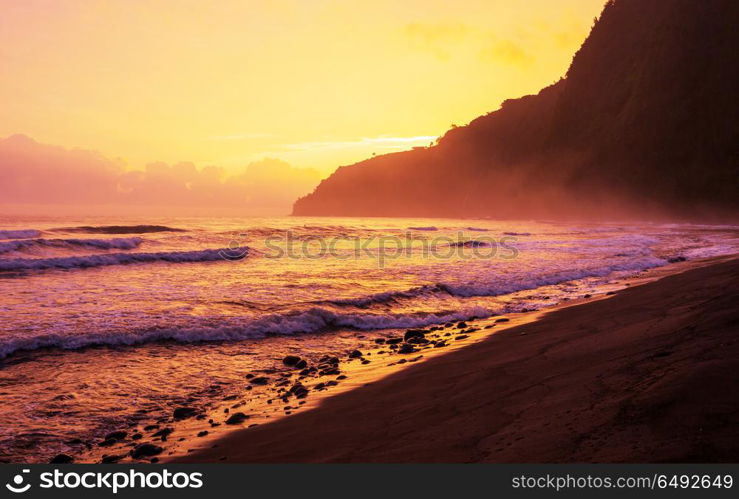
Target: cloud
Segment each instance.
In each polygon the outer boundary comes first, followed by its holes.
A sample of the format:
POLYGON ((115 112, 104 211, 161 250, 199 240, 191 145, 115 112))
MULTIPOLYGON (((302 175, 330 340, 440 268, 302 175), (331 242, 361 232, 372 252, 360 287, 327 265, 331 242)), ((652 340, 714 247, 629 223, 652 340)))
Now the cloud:
POLYGON ((446 61, 451 57, 451 51, 452 47, 462 41, 468 36, 470 30, 465 24, 455 24, 441 23, 437 24, 417 23, 411 23, 405 26, 405 33, 416 48, 433 53, 439 60, 446 61))
POLYGON ((219 166, 208 166, 200 168, 189 162, 170 164, 160 162, 148 164, 143 170, 129 170, 122 161, 108 159, 96 152, 71 149, 41 144, 21 134, 0 140, 0 204, 83 206, 100 205, 120 207, 120 212, 125 213, 133 207, 160 207, 173 214, 180 212, 210 214, 226 212, 247 215, 288 214, 294 200, 312 190, 322 177, 316 170, 294 167, 283 161, 269 158, 251 163, 234 175, 219 166))
POLYGON ((498 62, 506 65, 526 67, 532 65, 535 60, 534 56, 526 51, 521 45, 509 40, 494 39, 489 46, 482 49, 480 53, 480 58, 485 61, 490 62, 498 62))

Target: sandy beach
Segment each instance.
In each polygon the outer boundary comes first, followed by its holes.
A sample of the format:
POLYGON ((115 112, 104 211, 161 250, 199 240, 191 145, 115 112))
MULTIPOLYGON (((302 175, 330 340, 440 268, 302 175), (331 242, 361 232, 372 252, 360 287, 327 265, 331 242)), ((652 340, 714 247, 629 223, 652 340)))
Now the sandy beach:
POLYGON ((548 312, 538 320, 502 331, 472 345, 432 358, 374 382, 323 400, 319 407, 267 424, 230 433, 210 446, 175 460, 181 462, 690 462, 734 462, 739 451, 739 408, 736 397, 739 386, 739 259, 693 268, 641 285, 635 285, 606 298, 548 312))

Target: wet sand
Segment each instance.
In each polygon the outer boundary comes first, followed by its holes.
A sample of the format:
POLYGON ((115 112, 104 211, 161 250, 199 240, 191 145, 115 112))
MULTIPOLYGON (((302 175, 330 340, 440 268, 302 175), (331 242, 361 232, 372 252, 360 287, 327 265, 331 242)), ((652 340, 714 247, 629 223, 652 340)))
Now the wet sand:
POLYGON ((539 320, 501 331, 475 343, 420 362, 381 379, 323 400, 317 407, 267 424, 230 433, 207 447, 175 459, 180 462, 675 462, 734 462, 739 452, 739 319, 739 259, 691 269, 621 291, 613 296, 545 313, 539 320))

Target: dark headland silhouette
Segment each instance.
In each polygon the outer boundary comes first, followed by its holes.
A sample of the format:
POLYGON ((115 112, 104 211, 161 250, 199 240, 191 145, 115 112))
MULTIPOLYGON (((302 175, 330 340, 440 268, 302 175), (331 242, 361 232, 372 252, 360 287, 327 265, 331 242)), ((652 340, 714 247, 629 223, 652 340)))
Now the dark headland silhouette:
POLYGON ((294 203, 293 215, 372 216, 492 217, 496 218, 555 217, 665 216, 735 219, 739 213, 739 28, 739 2, 732 0, 610 0, 562 80, 536 94, 504 102, 502 108, 446 133, 435 146, 376 157, 339 169, 312 192, 294 203))

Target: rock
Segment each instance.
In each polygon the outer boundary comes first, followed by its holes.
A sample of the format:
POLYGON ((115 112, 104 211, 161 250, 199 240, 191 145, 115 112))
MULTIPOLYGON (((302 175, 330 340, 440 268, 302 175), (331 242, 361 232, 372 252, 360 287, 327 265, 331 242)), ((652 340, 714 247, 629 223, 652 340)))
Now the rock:
POLYGON ((192 407, 179 407, 174 410, 173 415, 174 419, 183 419, 192 417, 196 415, 198 411, 192 407))
POLYGON ((249 373, 251 374, 248 374, 245 376, 247 380, 248 379, 254 378, 254 376, 256 375, 249 373))
POLYGON ((132 441, 133 440, 138 440, 142 438, 144 436, 140 433, 136 433, 131 436, 132 441))
POLYGON ((97 444, 101 447, 106 447, 114 445, 118 443, 118 440, 114 439, 107 439, 105 440, 100 442, 97 444))
POLYGON ((307 367, 308 364, 306 360, 305 359, 301 359, 294 367, 297 369, 302 369, 306 367, 307 367))
POLYGON ((377 344, 383 344, 385 343, 385 339, 383 338, 378 338, 373 341, 377 344))
POLYGON ((105 440, 121 440, 125 439, 127 435, 127 431, 121 430, 117 431, 115 431, 110 433, 105 436, 105 440))
POLYGON ((210 433, 206 430, 202 430, 204 431, 200 431, 197 435, 197 437, 203 437, 209 434, 210 433))
POLYGON ((356 358, 360 358, 363 356, 362 352, 358 350, 354 350, 349 354, 349 358, 353 358, 352 359, 356 358))
POLYGON ((508 322, 511 320, 507 318, 500 318, 495 321, 496 325, 498 323, 503 323, 508 322))
POLYGON ((416 351, 414 347, 410 344, 406 343, 407 344, 404 344, 398 349, 398 353, 403 354, 407 354, 412 353, 416 351))
POLYGON ((303 360, 298 356, 292 355, 288 355, 284 357, 282 361, 284 365, 291 367, 295 366, 301 360, 303 360))
POLYGON ((148 425, 143 428, 145 432, 146 431, 150 431, 156 429, 158 429, 160 426, 158 424, 154 424, 152 425, 148 425))
POLYGON ((242 412, 238 412, 233 414, 225 421, 226 424, 231 425, 239 424, 243 422, 250 417, 242 412))
POLYGON ((459 322, 456 327, 459 329, 462 329, 467 328, 467 323, 465 322, 459 322))
POLYGON ((166 437, 172 433, 173 433, 174 429, 170 427, 159 430, 151 435, 154 437, 161 437, 162 439, 166 439, 166 437))
POLYGON ((469 338, 469 336, 467 335, 460 335, 456 337, 455 340, 461 340, 469 338))
POLYGON ((50 464, 66 464, 74 462, 74 458, 66 454, 59 454, 50 460, 50 464))
POLYGON ((386 344, 391 345, 395 345, 399 344, 403 342, 403 339, 401 338, 390 338, 386 340, 386 344))
POLYGON ((250 380, 250 383, 254 385, 265 385, 269 383, 269 378, 265 377, 255 377, 250 380))
POLYGON ((684 256, 677 256, 679 257, 675 257, 668 259, 669 264, 670 263, 678 263, 687 261, 687 257, 686 259, 684 256))
POLYGON ((154 456, 159 454, 165 450, 161 447, 151 443, 144 443, 136 446, 131 452, 133 458, 137 459, 154 456))
POLYGON ((337 357, 328 356, 324 356, 319 360, 319 364, 329 364, 338 365, 340 361, 337 357))
POLYGON ((102 464, 107 464, 116 463, 125 457, 125 455, 103 455, 101 461, 102 464))
POLYGON ((334 367, 334 368, 325 369, 319 372, 320 375, 338 375, 340 374, 340 370, 334 367))
POLYGON ((423 339, 425 336, 425 331, 421 330, 407 330, 405 334, 404 335, 404 339, 407 343, 410 339, 417 338, 423 339))
POLYGON ((291 387, 289 391, 297 398, 299 399, 307 397, 309 391, 305 386, 300 383, 297 383, 291 387))

